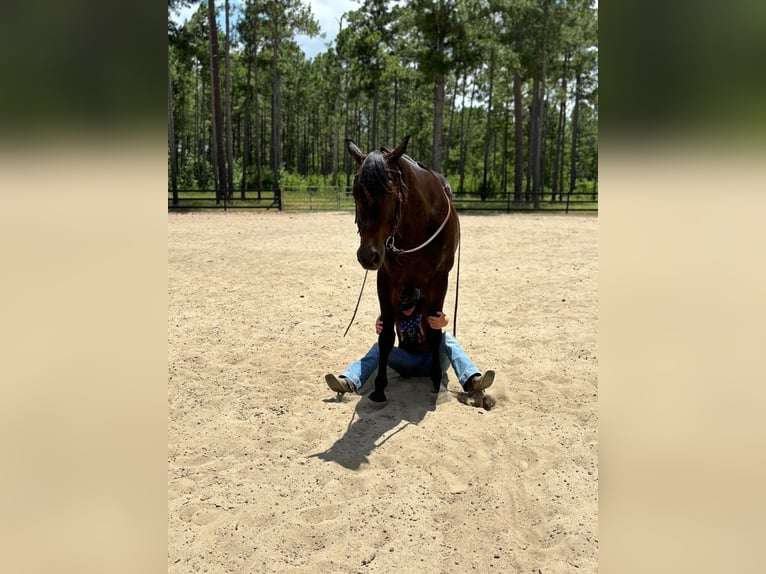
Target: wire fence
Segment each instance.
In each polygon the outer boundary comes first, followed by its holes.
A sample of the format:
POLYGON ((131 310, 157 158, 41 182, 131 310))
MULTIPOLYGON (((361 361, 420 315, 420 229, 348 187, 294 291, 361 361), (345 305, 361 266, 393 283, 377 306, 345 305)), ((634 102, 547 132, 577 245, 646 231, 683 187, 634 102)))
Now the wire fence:
MULTIPOLYGON (((298 186, 284 186, 279 195, 273 190, 256 190, 233 191, 227 199, 214 190, 177 190, 175 197, 172 191, 168 191, 168 211, 178 211, 208 209, 259 209, 293 211, 354 211, 354 201, 349 187, 298 186)), ((479 193, 456 193, 452 199, 457 210, 463 212, 506 212, 531 211, 554 212, 598 212, 598 194, 595 190, 587 192, 557 193, 554 195, 548 190, 535 201, 531 194, 522 193, 520 197, 514 197, 513 193, 496 194, 482 198, 479 193)))

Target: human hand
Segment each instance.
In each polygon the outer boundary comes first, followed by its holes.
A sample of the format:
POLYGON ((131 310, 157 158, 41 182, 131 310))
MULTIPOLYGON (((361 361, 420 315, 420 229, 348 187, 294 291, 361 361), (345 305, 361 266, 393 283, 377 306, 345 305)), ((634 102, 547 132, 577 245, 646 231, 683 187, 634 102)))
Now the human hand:
POLYGON ((377 320, 376 321, 376 332, 378 335, 382 332, 383 328, 383 324, 381 316, 378 316, 377 320))
POLYGON ((438 311, 436 316, 428 316, 428 323, 431 328, 436 330, 440 330, 445 327, 448 323, 448 318, 442 311, 438 311))

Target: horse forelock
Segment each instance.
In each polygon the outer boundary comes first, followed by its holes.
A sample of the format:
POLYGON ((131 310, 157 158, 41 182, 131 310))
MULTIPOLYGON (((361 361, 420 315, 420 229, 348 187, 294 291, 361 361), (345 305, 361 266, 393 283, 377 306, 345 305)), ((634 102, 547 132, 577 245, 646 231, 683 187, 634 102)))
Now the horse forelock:
POLYGON ((361 166, 358 180, 372 200, 373 197, 379 197, 389 188, 388 181, 387 163, 382 153, 377 151, 369 152, 367 157, 361 166))
POLYGON ((371 151, 361 165, 356 179, 361 189, 359 195, 366 205, 370 205, 375 201, 384 197, 387 192, 402 201, 402 192, 397 189, 402 183, 400 168, 398 163, 394 166, 390 166, 385 153, 377 151, 371 151))
POLYGON ((401 217, 402 210, 406 202, 406 186, 402 170, 403 166, 399 158, 392 160, 387 149, 382 147, 382 151, 372 151, 365 157, 358 170, 354 183, 354 194, 356 205, 355 222, 358 228, 380 225, 389 226, 392 230, 396 228, 401 217), (390 207, 384 207, 384 202, 395 201, 395 214, 389 219, 383 213, 390 213, 390 207))

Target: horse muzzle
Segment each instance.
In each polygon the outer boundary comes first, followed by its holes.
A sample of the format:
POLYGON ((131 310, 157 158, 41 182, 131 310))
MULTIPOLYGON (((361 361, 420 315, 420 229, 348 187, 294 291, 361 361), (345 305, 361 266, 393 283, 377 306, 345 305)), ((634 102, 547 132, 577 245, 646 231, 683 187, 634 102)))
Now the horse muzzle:
POLYGON ((383 253, 381 249, 366 244, 361 246, 360 246, 357 252, 357 259, 362 267, 368 270, 376 270, 381 267, 383 260, 383 253))

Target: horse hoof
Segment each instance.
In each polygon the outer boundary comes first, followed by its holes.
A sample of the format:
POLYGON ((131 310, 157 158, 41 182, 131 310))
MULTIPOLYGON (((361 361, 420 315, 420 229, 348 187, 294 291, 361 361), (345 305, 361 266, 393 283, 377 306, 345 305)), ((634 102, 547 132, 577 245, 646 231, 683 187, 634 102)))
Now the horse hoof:
POLYGON ((490 396, 488 395, 484 395, 482 404, 480 406, 485 409, 484 410, 488 411, 492 409, 492 408, 496 406, 496 400, 490 396))
POLYGON ((496 400, 492 397, 484 393, 484 391, 477 391, 473 393, 468 395, 469 400, 472 405, 479 408, 482 408, 487 411, 491 410, 492 408, 496 406, 496 400))
POLYGON ((374 406, 381 407, 387 405, 387 398, 383 392, 377 393, 375 390, 368 395, 369 399, 374 406))

